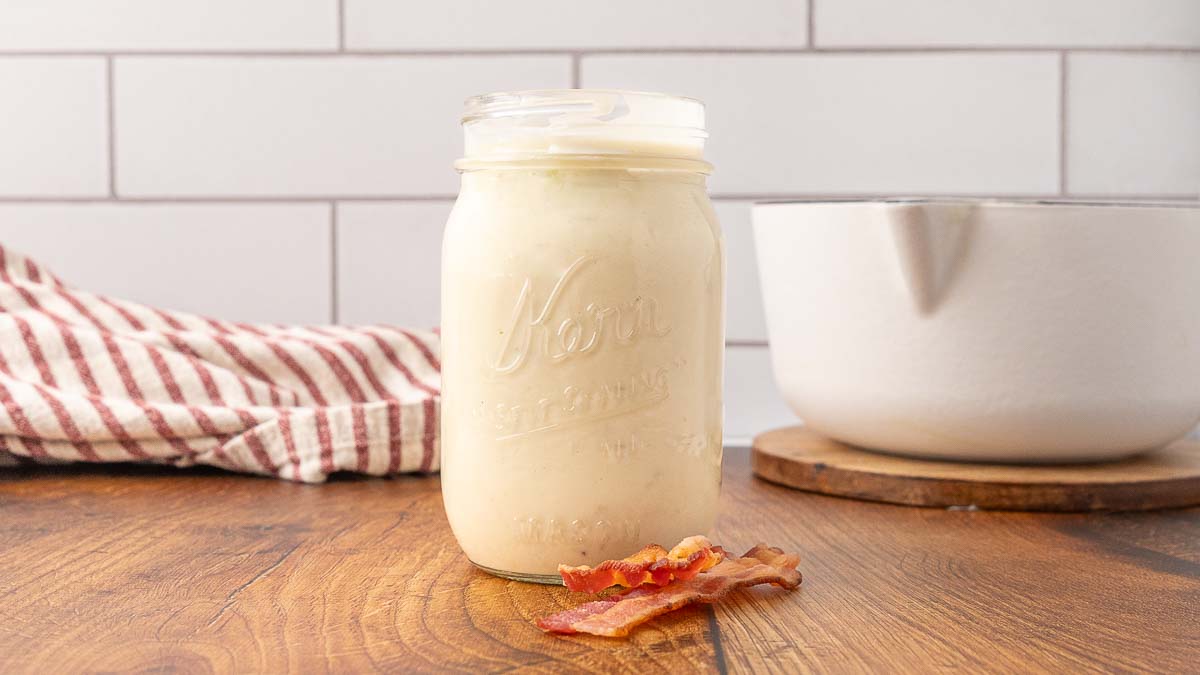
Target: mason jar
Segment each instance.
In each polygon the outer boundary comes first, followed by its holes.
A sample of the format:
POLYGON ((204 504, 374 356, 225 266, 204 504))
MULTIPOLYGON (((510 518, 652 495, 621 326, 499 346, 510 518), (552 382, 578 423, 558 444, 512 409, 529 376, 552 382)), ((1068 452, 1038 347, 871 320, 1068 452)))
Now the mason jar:
POLYGON ((625 556, 652 542, 669 547, 687 536, 708 533, 715 520, 721 476, 724 257, 721 233, 706 190, 704 107, 699 101, 659 94, 593 90, 550 90, 491 94, 468 99, 462 121, 466 138, 464 158, 456 164, 463 181, 444 236, 442 293, 443 385, 441 441, 443 502, 455 536, 471 561, 491 574, 522 580, 559 583, 556 566, 588 564, 625 556))

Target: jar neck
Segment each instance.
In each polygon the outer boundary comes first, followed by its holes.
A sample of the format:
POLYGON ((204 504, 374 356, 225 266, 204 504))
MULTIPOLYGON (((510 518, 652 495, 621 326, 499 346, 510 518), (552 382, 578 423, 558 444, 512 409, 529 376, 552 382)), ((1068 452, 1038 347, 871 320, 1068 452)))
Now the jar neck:
POLYGON ((711 167, 703 158, 705 138, 703 104, 695 100, 652 93, 574 89, 495 93, 469 99, 463 119, 465 157, 455 165, 462 172, 480 169, 634 169, 711 172, 711 167))
POLYGON ((664 186, 688 186, 705 192, 707 185, 707 175, 701 171, 673 169, 649 169, 641 167, 593 167, 556 165, 551 167, 509 166, 486 166, 462 170, 462 190, 504 190, 518 185, 529 186, 544 185, 565 186, 577 186, 582 189, 622 183, 633 183, 648 187, 658 184, 664 186))
POLYGON ((712 172, 712 165, 702 159, 632 155, 551 155, 547 154, 516 157, 466 157, 455 162, 455 167, 461 174, 482 170, 605 170, 624 171, 635 170, 655 172, 678 172, 708 175, 712 172))

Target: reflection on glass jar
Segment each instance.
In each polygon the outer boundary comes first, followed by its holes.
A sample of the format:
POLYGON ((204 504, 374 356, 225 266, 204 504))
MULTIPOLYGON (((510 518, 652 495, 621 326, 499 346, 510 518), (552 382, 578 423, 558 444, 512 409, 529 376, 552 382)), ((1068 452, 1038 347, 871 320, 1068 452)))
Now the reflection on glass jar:
POLYGON ((442 467, 445 508, 458 541, 473 562, 495 574, 557 583, 557 564, 589 564, 626 555, 653 541, 668 546, 689 535, 708 532, 715 519, 720 481, 724 257, 719 229, 705 189, 703 106, 697 101, 661 95, 609 91, 563 90, 488 95, 469 100, 463 121, 467 139, 461 191, 447 226, 443 251, 443 336, 442 467))

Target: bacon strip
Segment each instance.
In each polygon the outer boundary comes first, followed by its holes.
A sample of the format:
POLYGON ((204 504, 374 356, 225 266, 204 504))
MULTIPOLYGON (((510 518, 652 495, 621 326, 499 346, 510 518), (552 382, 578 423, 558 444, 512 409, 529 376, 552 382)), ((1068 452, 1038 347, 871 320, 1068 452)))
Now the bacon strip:
POLYGON ((558 570, 567 588, 573 591, 595 593, 615 585, 632 588, 647 584, 662 586, 676 579, 685 580, 711 568, 725 558, 724 550, 712 544, 705 536, 692 536, 683 540, 669 552, 658 544, 648 545, 637 553, 622 560, 610 560, 601 563, 594 568, 587 566, 572 567, 560 564, 558 570))
POLYGON ((615 594, 538 620, 537 625, 547 632, 563 634, 585 633, 602 636, 617 637, 626 636, 635 627, 657 616, 694 603, 715 603, 734 589, 768 583, 791 590, 799 586, 803 578, 797 570, 799 556, 759 544, 740 558, 725 560, 708 571, 687 580, 677 581, 660 588, 641 587, 615 594))

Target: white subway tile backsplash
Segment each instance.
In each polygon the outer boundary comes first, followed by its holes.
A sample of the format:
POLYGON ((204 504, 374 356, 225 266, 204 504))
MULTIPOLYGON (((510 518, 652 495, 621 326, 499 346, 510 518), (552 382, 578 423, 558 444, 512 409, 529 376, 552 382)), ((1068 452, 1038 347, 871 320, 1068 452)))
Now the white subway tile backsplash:
POLYGON ((744 444, 754 436, 770 429, 799 423, 796 417, 784 402, 778 390, 772 373, 768 348, 755 346, 728 346, 726 352, 724 398, 725 414, 725 426, 724 435, 727 442, 744 444))
POLYGON ((124 196, 353 196, 454 194, 458 181, 451 164, 461 153, 461 133, 457 122, 465 96, 493 90, 570 86, 570 58, 565 56, 478 57, 150 58, 118 58, 116 78, 118 193, 124 196))
POLYGON ((750 215, 751 199, 811 195, 931 194, 1106 195, 1196 198, 1200 195, 1200 0, 781 0, 567 3, 544 0, 409 2, 386 0, 0 0, 0 242, 43 260, 70 283, 134 300, 238 320, 297 323, 390 323, 425 328, 439 323, 440 238, 459 181, 451 166, 462 150, 457 119, 466 95, 505 89, 584 86, 668 91, 700 97, 708 103, 713 190, 727 248, 726 436, 735 442, 794 421, 771 377, 750 215))
POLYGON ((99 196, 108 194, 108 175, 105 62, 101 59, 16 57, 0 59, 0 197, 56 197, 99 196))
POLYGON ((719 201, 714 204, 725 239, 727 264, 726 303, 726 339, 732 341, 750 342, 765 341, 767 337, 757 267, 757 259, 751 223, 751 201, 719 201))
POLYGON ((1200 45, 1200 3, 1195 0, 816 0, 816 45, 821 47, 900 46, 906 47, 987 46, 1195 47, 1200 45))
POLYGON ((337 0, 126 0, 102 2, 95 0, 18 0, 0 3, 0 51, 127 51, 150 50, 173 51, 201 50, 332 49, 337 47, 337 0))
POLYGON ((807 42, 807 3, 802 0, 667 0, 652 2, 629 0, 584 3, 549 0, 458 0, 454 2, 397 2, 393 0, 346 0, 346 34, 348 47, 359 49, 582 49, 656 46, 663 47, 803 47, 807 42))
POLYGON ((230 320, 262 322, 328 323, 331 313, 330 282, 330 206, 325 204, 77 204, 0 204, 0 242, 43 263, 67 283, 80 288, 161 307, 195 312, 230 320))
POLYGON ((583 86, 656 90, 697 96, 708 104, 710 139, 708 156, 717 167, 710 185, 717 194, 910 192, 915 193, 1055 193, 1058 188, 1058 120, 1059 72, 1057 55, 1024 53, 824 54, 803 55, 623 55, 584 57, 582 64, 583 86))
POLYGON ((1200 54, 1121 54, 1081 53, 1069 57, 1068 131, 1068 189, 1075 194, 1152 194, 1200 196, 1200 54))
POLYGON ((437 326, 440 321, 441 236, 453 202, 436 201, 400 203, 343 203, 338 205, 337 222, 337 264, 338 322, 345 324, 387 323, 425 329, 437 326))

